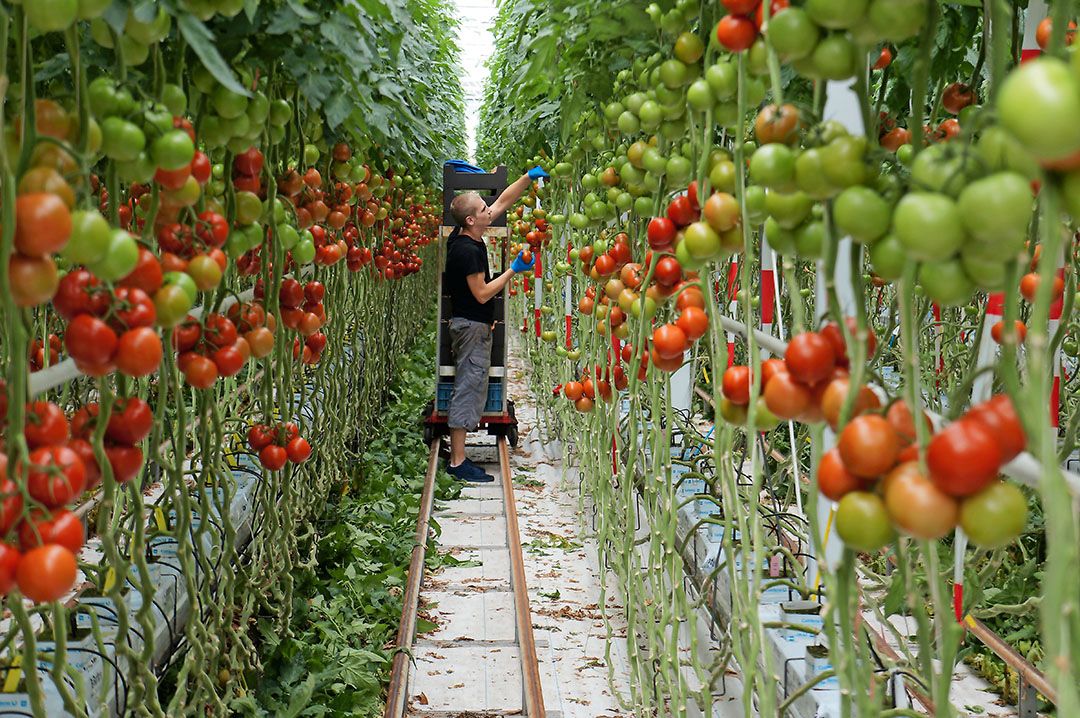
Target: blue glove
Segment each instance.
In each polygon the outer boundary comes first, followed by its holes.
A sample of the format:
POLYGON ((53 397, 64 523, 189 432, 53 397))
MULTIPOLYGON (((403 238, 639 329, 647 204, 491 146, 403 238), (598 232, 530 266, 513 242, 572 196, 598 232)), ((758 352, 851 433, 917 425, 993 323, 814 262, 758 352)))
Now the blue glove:
POLYGON ((536 180, 542 178, 549 179, 550 175, 546 172, 540 166, 536 166, 528 171, 528 175, 532 180, 536 180))
POLYGON ((534 254, 531 259, 532 260, 527 263, 523 260, 522 255, 524 251, 523 249, 514 259, 511 265, 511 270, 517 273, 522 273, 533 268, 534 267, 536 259, 534 254))

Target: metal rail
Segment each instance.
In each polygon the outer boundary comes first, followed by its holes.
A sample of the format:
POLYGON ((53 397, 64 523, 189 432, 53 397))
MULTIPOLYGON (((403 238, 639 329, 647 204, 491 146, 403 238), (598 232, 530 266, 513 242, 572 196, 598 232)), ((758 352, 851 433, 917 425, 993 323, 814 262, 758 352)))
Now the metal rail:
POLYGON ((407 708, 409 676, 412 659, 411 650, 415 632, 420 588, 424 574, 424 567, 434 495, 435 479, 437 473, 440 438, 431 442, 428 466, 421 498, 414 545, 411 558, 402 611, 402 615, 396 640, 395 654, 393 659, 386 707, 384 714, 385 718, 401 718, 407 708))
POLYGON ((541 683, 526 582, 516 507, 510 468, 508 445, 505 435, 498 438, 498 450, 505 509, 507 538, 511 565, 511 575, 522 676, 525 713, 531 718, 545 718, 546 714, 541 683))

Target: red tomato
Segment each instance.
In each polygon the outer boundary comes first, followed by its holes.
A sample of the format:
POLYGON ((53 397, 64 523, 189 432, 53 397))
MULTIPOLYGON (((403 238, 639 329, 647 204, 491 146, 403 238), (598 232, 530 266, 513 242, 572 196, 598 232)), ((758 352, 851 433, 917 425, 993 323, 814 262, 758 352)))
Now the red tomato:
POLYGON ((134 270, 118 282, 119 286, 137 288, 150 295, 157 291, 163 283, 163 272, 161 264, 157 257, 145 247, 140 244, 137 264, 134 270))
POLYGON ((870 479, 883 475, 894 466, 901 447, 899 439, 895 431, 886 419, 877 415, 863 415, 855 418, 848 423, 840 434, 837 446, 845 466, 850 472, 857 476, 870 479))
POLYGON ((689 198, 684 195, 680 195, 672 200, 669 204, 667 210, 667 217, 676 225, 680 227, 686 226, 697 220, 699 214, 694 208, 689 198))
POLYGON ((963 497, 976 493, 994 480, 1003 461, 1003 449, 993 434, 981 421, 962 419, 947 427, 932 438, 928 445, 926 460, 931 477, 937 487, 950 496, 963 497))
POLYGON ((277 445, 272 444, 263 448, 259 453, 259 458, 262 465, 267 469, 271 471, 276 471, 282 468, 285 464, 288 458, 286 449, 277 445))
POLYGON ((854 475, 847 469, 840 456, 838 448, 834 447, 824 453, 821 457, 817 471, 817 481, 820 493, 833 501, 839 501, 846 493, 867 488, 867 482, 854 475))
POLYGON ((0 595, 5 596, 11 591, 15 584, 15 579, 18 567, 21 560, 21 556, 20 552, 6 543, 0 542, 0 595))
MULTIPOLYGON (((886 418, 893 427, 901 441, 902 447, 913 443, 916 439, 916 429, 913 417, 905 400, 901 399, 893 403, 885 414, 886 418)), ((928 437, 932 432, 932 425, 928 415, 923 411, 923 419, 926 425, 928 437)))
MULTIPOLYGON (((847 365, 849 361, 846 345, 842 331, 836 322, 829 322, 820 330, 819 334, 828 340, 833 346, 838 364, 847 365)), ((867 335, 865 350, 865 358, 868 362, 874 355, 876 351, 876 336, 871 327, 866 327, 867 335)), ((849 332, 853 338, 857 338, 857 320, 853 317, 845 317, 845 323, 849 332)))
POLYGON ((59 282, 57 291, 53 299, 53 305, 59 315, 66 321, 70 321, 80 314, 103 315, 108 308, 109 294, 101 285, 99 280, 86 269, 76 268, 68 272, 59 282))
POLYGON ((33 511, 28 518, 20 523, 18 535, 21 551, 27 551, 44 544, 58 544, 76 554, 84 544, 86 536, 85 526, 76 514, 66 509, 56 509, 51 512, 51 517, 38 510, 33 511))
MULTIPOLYGON (((1004 337, 1005 324, 1003 320, 999 320, 991 327, 991 337, 995 343, 1002 344, 1004 337)), ((1026 337, 1026 325, 1021 320, 1014 320, 1015 333, 1017 343, 1023 344, 1026 337)))
POLYGON ((718 42, 731 52, 741 52, 752 46, 758 34, 756 24, 750 19, 740 15, 727 15, 720 20, 716 27, 716 35, 718 42))
POLYGON ((77 566, 74 554, 65 547, 55 544, 48 544, 33 549, 23 555, 16 571, 16 582, 21 592, 28 598, 37 603, 52 602, 61 598, 74 587, 77 573, 77 566))
POLYGON ((662 359, 677 359, 681 360, 688 344, 688 340, 683 330, 674 324, 664 324, 653 331, 652 338, 655 353, 662 359))
POLYGON ((677 230, 674 222, 670 219, 666 217, 655 217, 651 219, 647 229, 647 236, 650 247, 657 250, 664 250, 670 248, 674 241, 677 230))
POLYGON ((794 378, 808 385, 813 385, 827 378, 836 366, 836 353, 832 342, 816 332, 807 332, 794 337, 788 345, 785 355, 785 363, 794 378))
POLYGON ((303 438, 298 436, 290 440, 286 447, 286 451, 288 460, 294 463, 302 463, 307 460, 313 450, 310 444, 303 438))
POLYGON ((155 306, 149 295, 141 289, 130 287, 121 287, 114 290, 113 314, 108 323, 117 331, 152 326, 157 318, 155 306))
POLYGON ((671 256, 663 256, 657 262, 654 270, 653 277, 658 284, 667 287, 674 287, 682 278, 682 268, 677 259, 671 256))
POLYGON ((33 450, 28 457, 29 465, 27 473, 27 490, 30 496, 47 507, 52 508, 65 505, 81 494, 84 489, 86 476, 83 462, 76 452, 65 446, 52 446, 33 450))
MULTIPOLYGON (((773 373, 764 386, 763 394, 767 408, 780 419, 794 420, 801 418, 813 403, 813 395, 811 390, 803 384, 797 381, 785 370, 773 373)), ((763 362, 763 382, 765 365, 763 362)))
POLYGON ((188 384, 198 389, 206 389, 212 386, 218 375, 217 365, 210 359, 204 356, 189 352, 181 356, 181 362, 184 357, 188 357, 181 368, 188 384))
POLYGON ((1003 394, 995 396, 989 400, 973 407, 966 413, 965 418, 979 423, 993 435, 1002 453, 1001 463, 1008 463, 1026 448, 1026 436, 1021 422, 1009 397, 1003 394))
POLYGON ((117 346, 117 337, 114 331, 103 321, 88 314, 80 314, 70 321, 65 333, 65 346, 68 353, 75 359, 91 365, 102 365, 108 363, 112 358, 117 346))
MULTIPOLYGON (((847 377, 837 377, 828 382, 825 390, 820 399, 820 407, 826 421, 835 429, 838 425, 840 415, 849 391, 849 381, 847 377)), ((859 389, 849 415, 849 419, 856 417, 880 406, 880 402, 875 393, 866 385, 862 385, 859 389)))
POLYGON ((223 377, 232 376, 238 373, 243 367, 245 359, 241 352, 234 341, 233 345, 220 348, 213 352, 212 359, 217 368, 218 374, 223 377))
POLYGON ((135 377, 146 376, 155 372, 160 365, 163 355, 163 349, 161 340, 157 333, 149 327, 140 327, 123 333, 118 341, 115 359, 116 366, 125 375, 135 377))
POLYGON ((143 462, 143 453, 141 447, 124 445, 106 446, 105 451, 112 471, 114 480, 121 484, 127 483, 137 476, 143 462))
POLYGON ((225 316, 216 313, 210 315, 206 318, 203 333, 203 337, 210 345, 218 348, 227 347, 234 345, 238 337, 237 329, 234 323, 225 316))
POLYGON ((933 540, 941 538, 954 529, 959 518, 959 507, 956 500, 940 491, 920 470, 917 462, 909 462, 898 466, 886 477, 884 494, 886 508, 894 525, 905 533, 918 539, 933 540))
POLYGON ((149 435, 153 425, 154 414, 147 401, 137 397, 131 397, 124 399, 119 399, 114 405, 108 421, 106 432, 106 438, 110 441, 126 444, 137 444, 149 435))
POLYGON ((101 481, 101 475, 92 446, 86 439, 80 438, 72 438, 67 443, 68 448, 72 449, 80 458, 83 462, 86 476, 85 486, 84 491, 90 491, 98 486, 101 481))
POLYGON ((749 367, 739 365, 728 368, 724 373, 722 380, 722 394, 733 403, 739 405, 745 405, 749 403, 752 384, 752 376, 749 367))
POLYGON ((249 429, 248 436, 248 442, 249 446, 252 450, 257 452, 272 443, 274 438, 273 434, 267 426, 260 424, 256 424, 249 429))
POLYGON ((24 433, 28 446, 31 450, 48 445, 61 444, 67 440, 69 432, 69 423, 58 405, 45 401, 36 401, 27 404, 24 433))
POLYGON ((24 504, 22 494, 17 486, 7 475, 7 459, 5 454, 0 453, 0 492, 0 534, 6 534, 21 516, 24 504))
POLYGON ((676 323, 683 331, 690 341, 695 341, 705 335, 709 327, 709 319, 707 314, 704 310, 691 306, 683 309, 676 323))

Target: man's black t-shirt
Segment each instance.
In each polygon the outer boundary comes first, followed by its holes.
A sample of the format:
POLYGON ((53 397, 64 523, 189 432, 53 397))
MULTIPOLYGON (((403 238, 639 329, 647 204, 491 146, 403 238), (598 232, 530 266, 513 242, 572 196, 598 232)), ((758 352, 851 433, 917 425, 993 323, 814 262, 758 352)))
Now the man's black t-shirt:
POLYGON ((489 324, 494 322, 494 301, 483 304, 477 301, 468 285, 467 276, 483 272, 485 282, 491 282, 487 251, 485 245, 462 233, 459 226, 448 237, 445 276, 445 282, 451 301, 451 316, 489 324))

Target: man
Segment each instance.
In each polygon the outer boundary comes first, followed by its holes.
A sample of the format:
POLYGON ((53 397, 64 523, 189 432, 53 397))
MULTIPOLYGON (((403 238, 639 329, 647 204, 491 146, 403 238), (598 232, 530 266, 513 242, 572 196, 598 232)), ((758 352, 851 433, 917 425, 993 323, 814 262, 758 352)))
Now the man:
POLYGON ((474 482, 492 482, 494 478, 464 456, 466 432, 476 431, 487 398, 494 315, 494 305, 490 300, 499 294, 514 275, 531 269, 535 259, 525 263, 520 252, 509 268, 492 281, 490 274, 484 232, 496 217, 505 212, 529 187, 534 179, 549 176, 537 166, 508 187, 490 207, 474 192, 460 194, 452 200, 450 210, 457 226, 448 238, 445 280, 451 303, 449 331, 456 370, 454 387, 448 410, 448 426, 450 430, 451 450, 448 472, 459 480, 474 482))

